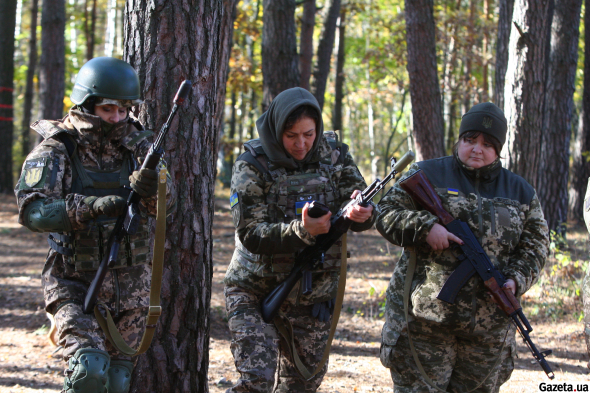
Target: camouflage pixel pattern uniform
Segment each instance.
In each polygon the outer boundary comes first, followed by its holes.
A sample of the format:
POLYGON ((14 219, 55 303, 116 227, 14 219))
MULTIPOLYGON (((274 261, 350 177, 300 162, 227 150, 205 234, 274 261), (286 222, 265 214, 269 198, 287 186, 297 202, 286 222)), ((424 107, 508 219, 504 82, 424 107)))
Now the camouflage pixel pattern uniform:
MULTIPOLYGON (((587 352, 590 357, 590 265, 586 271, 584 276, 582 292, 583 292, 584 325, 585 329, 584 329, 587 351, 587 352)), ((590 177, 584 201, 584 219, 589 233, 590 233, 590 177)), ((590 368, 590 361, 586 367, 590 368)))
MULTIPOLYGON (((260 314, 260 301, 285 278, 291 270, 296 252, 314 243, 315 239, 304 227, 296 209, 296 203, 317 200, 329 206, 333 213, 348 201, 353 190, 366 188, 365 182, 349 153, 339 159, 340 151, 331 147, 325 136, 309 161, 295 170, 269 167, 275 178, 263 173, 251 163, 238 159, 234 165, 231 186, 232 214, 236 228, 236 247, 225 278, 226 305, 230 330, 232 334, 231 348, 237 368, 241 375, 236 385, 226 392, 316 392, 327 369, 327 363, 324 369, 309 381, 305 381, 297 372, 288 349, 274 325, 265 323, 260 314)), ((329 333, 330 322, 320 322, 310 314, 314 303, 330 300, 336 296, 341 258, 340 249, 338 245, 328 250, 323 267, 313 272, 312 293, 304 296, 299 285, 295 287, 282 307, 281 312, 291 323, 294 329, 295 347, 307 368, 313 371, 321 359, 329 333)), ((353 223, 352 231, 362 231, 370 228, 376 217, 376 212, 363 224, 353 223)), ((254 140, 246 144, 257 151, 264 156, 259 144, 254 140)))
MULTIPOLYGON (((403 291, 410 253, 416 253, 416 269, 411 286, 408 322, 412 339, 421 362, 427 374, 441 389, 456 392, 465 392, 476 387, 492 371, 478 392, 496 392, 511 375, 515 350, 515 331, 508 316, 492 301, 479 275, 472 277, 458 293, 455 304, 448 304, 436 298, 449 276, 459 264, 451 249, 434 252, 426 242, 427 235, 438 219, 432 214, 419 208, 397 182, 387 196, 380 202, 381 214, 376 225, 380 233, 390 242, 404 247, 404 253, 395 267, 386 295, 386 321, 382 333, 381 362, 391 371, 395 392, 435 392, 425 382, 416 366, 409 347, 407 327, 404 314, 403 291), (499 365, 494 369, 497 360, 499 365)), ((516 296, 520 297, 535 283, 544 265, 549 245, 548 230, 539 201, 533 188, 522 178, 501 167, 499 160, 483 168, 475 169, 466 167, 454 156, 414 163, 400 181, 421 169, 431 182, 442 201, 443 207, 454 217, 467 223, 492 261, 507 278, 512 278, 517 284, 516 296)))
MULTIPOLYGON (((19 210, 19 222, 24 225, 23 213, 29 203, 41 199, 48 203, 65 198, 66 209, 72 229, 72 236, 84 236, 96 229, 100 222, 92 220, 89 207, 82 201, 88 196, 71 191, 80 176, 73 177, 75 160, 71 159, 66 147, 56 134, 67 132, 76 143, 76 153, 86 173, 104 173, 113 171, 117 177, 120 170, 130 174, 138 162, 132 159, 126 161, 124 157, 144 157, 149 149, 152 132, 143 130, 141 126, 130 119, 114 124, 109 132, 103 129, 104 122, 98 117, 73 109, 60 121, 37 121, 32 126, 45 140, 28 155, 23 166, 23 171, 15 189, 19 210), (25 179, 31 167, 42 168, 40 179, 36 184, 27 185, 25 179), (134 166, 127 169, 124 165, 134 166)), ((50 248, 42 274, 42 282, 47 313, 54 314, 58 335, 58 344, 64 347, 63 357, 66 362, 80 348, 93 348, 109 352, 112 359, 128 360, 130 358, 116 352, 108 342, 92 314, 87 315, 82 312, 82 306, 88 286, 100 261, 98 254, 85 261, 76 261, 77 256, 72 257, 61 254, 50 248)), ((143 235, 146 239, 142 242, 135 242, 135 246, 143 246, 132 251, 143 252, 141 261, 135 255, 131 266, 122 265, 109 270, 99 293, 97 302, 102 302, 109 308, 122 335, 132 347, 137 347, 142 336, 146 310, 149 305, 149 295, 151 275, 151 247, 148 243, 147 215, 155 215, 157 196, 140 203, 142 215, 138 236, 143 235)), ((129 186, 129 180, 121 176, 121 182, 129 186)), ((172 184, 169 180, 167 194, 169 198, 172 184)), ((128 194, 128 190, 120 188, 116 192, 128 194)), ((104 239, 108 238, 109 230, 102 235, 104 239)), ((83 248, 75 248, 82 253, 83 248)))

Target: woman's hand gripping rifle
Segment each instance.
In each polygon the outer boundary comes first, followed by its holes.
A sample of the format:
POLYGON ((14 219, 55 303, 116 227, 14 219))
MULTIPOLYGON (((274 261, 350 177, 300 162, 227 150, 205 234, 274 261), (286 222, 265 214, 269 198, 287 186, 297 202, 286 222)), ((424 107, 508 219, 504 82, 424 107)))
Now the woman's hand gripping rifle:
MULTIPOLYGON (((352 206, 358 204, 366 207, 376 194, 384 189, 385 185, 407 166, 416 157, 412 151, 408 151, 399 161, 391 158, 391 172, 382 180, 377 179, 331 217, 331 225, 328 233, 317 236, 315 245, 304 248, 296 257, 293 268, 288 277, 263 299, 261 306, 261 313, 265 322, 270 323, 275 317, 284 301, 305 272, 311 271, 322 262, 326 251, 347 232, 352 224, 351 220, 346 217, 346 211, 352 206)), ((318 202, 312 202, 309 211, 311 217, 320 217, 329 211, 328 207, 318 202)))
MULTIPOLYGON (((127 201, 127 209, 125 213, 118 217, 115 226, 108 239, 107 247, 108 253, 105 253, 97 271, 88 289, 84 302, 84 312, 88 314, 93 311, 99 291, 101 287, 109 267, 112 267, 118 258, 120 244, 125 236, 135 234, 138 228, 140 218, 140 214, 138 205, 142 197, 134 191, 131 191, 127 201)), ((187 80, 183 81, 176 94, 174 100, 174 104, 167 120, 161 129, 143 162, 142 168, 155 170, 160 160, 164 153, 163 148, 163 144, 170 125, 180 105, 184 103, 191 89, 191 82, 187 80)))

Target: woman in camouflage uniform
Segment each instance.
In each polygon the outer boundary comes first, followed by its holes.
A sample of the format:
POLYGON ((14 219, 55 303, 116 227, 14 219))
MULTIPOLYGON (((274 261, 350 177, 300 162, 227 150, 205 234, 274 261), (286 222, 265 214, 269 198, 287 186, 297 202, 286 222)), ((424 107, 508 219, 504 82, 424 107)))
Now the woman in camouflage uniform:
MULTIPOLYGON (((236 385, 226 392, 316 392, 327 369, 327 363, 316 376, 307 381, 298 373, 287 344, 282 339, 274 324, 263 322, 260 307, 261 300, 289 274, 297 252, 314 243, 316 235, 329 232, 330 216, 349 200, 355 191, 367 187, 345 145, 338 145, 333 132, 324 134, 320 108, 315 98, 303 88, 292 88, 278 95, 256 123, 260 138, 244 143, 246 152, 239 157, 233 168, 230 203, 236 231, 236 248, 225 278, 225 293, 229 327, 232 335, 231 347, 237 370, 242 374, 236 385), (315 200, 329 206, 331 212, 319 218, 311 218, 308 213, 308 203, 315 200)), ((303 294, 301 286, 297 285, 281 309, 282 318, 292 325, 296 350, 306 366, 315 369, 322 357, 330 327, 329 313, 334 305, 343 250, 339 243, 327 251, 322 267, 312 272, 312 293, 303 294)), ((351 229, 356 232, 369 229, 374 221, 373 206, 364 207, 356 206, 347 215, 354 222, 351 229)))
MULTIPOLYGON (((380 233, 389 241, 404 248, 404 253, 396 266, 387 291, 386 320, 382 333, 381 362, 391 371, 395 392, 438 391, 466 392, 473 390, 481 392, 496 392, 511 375, 515 350, 514 329, 509 318, 494 302, 477 275, 471 278, 459 292, 454 304, 448 304, 436 298, 446 280, 460 263, 449 244, 462 241, 442 227, 434 215, 420 208, 397 183, 380 204, 381 214, 376 225, 380 233), (409 261, 415 261, 416 266, 409 297, 409 317, 405 319, 403 295, 409 261), (415 363, 410 346, 409 334, 425 372, 438 388, 431 387, 415 363)), ((477 104, 463 116, 460 128, 459 141, 454 147, 452 156, 424 161, 412 165, 402 180, 420 170, 429 178, 448 213, 467 223, 492 261, 507 278, 507 285, 518 298, 529 289, 537 279, 544 265, 549 243, 548 230, 535 190, 524 179, 502 168, 499 155, 506 138, 506 120, 501 110, 492 103, 477 104)))
POLYGON ((63 346, 63 357, 67 364, 63 391, 70 393, 128 392, 133 365, 132 359, 116 351, 105 338, 93 314, 83 314, 82 306, 88 287, 105 252, 106 243, 117 216, 124 212, 130 188, 141 195, 142 220, 137 234, 125 237, 121 244, 118 260, 108 272, 97 299, 108 307, 123 337, 129 345, 137 347, 142 336, 149 299, 151 268, 150 240, 145 214, 154 215, 156 210, 157 170, 139 169, 139 159, 147 154, 152 134, 129 116, 129 108, 140 103, 139 79, 134 69, 126 62, 114 58, 102 57, 90 60, 79 70, 71 98, 75 105, 64 119, 55 121, 40 120, 31 127, 45 138, 27 157, 15 190, 19 208, 19 223, 35 232, 49 232, 48 241, 51 248, 41 275, 47 312, 54 316, 59 346, 63 346))

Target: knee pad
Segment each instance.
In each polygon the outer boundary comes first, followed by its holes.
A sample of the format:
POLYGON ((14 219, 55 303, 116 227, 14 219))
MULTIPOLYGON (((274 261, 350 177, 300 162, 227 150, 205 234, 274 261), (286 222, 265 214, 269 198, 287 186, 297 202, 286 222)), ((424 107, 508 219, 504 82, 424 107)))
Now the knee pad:
POLYGON ((100 350, 89 348, 84 348, 78 350, 69 360, 63 390, 66 393, 105 393, 108 376, 108 371, 110 363, 110 358, 107 352, 100 350))
POLYGON ((131 377, 132 371, 134 366, 132 361, 124 360, 112 360, 109 367, 108 372, 107 393, 128 393, 130 386, 131 377))

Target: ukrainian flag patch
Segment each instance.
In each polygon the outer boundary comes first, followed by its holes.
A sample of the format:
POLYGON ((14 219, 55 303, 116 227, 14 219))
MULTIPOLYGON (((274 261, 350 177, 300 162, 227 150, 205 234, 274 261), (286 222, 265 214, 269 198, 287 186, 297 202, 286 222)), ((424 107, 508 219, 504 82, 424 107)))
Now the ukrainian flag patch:
POLYGON ((459 195, 459 190, 451 188, 448 188, 447 191, 449 195, 459 195))
POLYGON ((239 202, 238 193, 236 193, 230 196, 230 208, 233 208, 239 202))
POLYGON ((310 203, 314 201, 302 201, 300 202, 296 202, 295 205, 296 209, 296 213, 297 215, 301 215, 302 214, 302 210, 306 203, 310 203))

